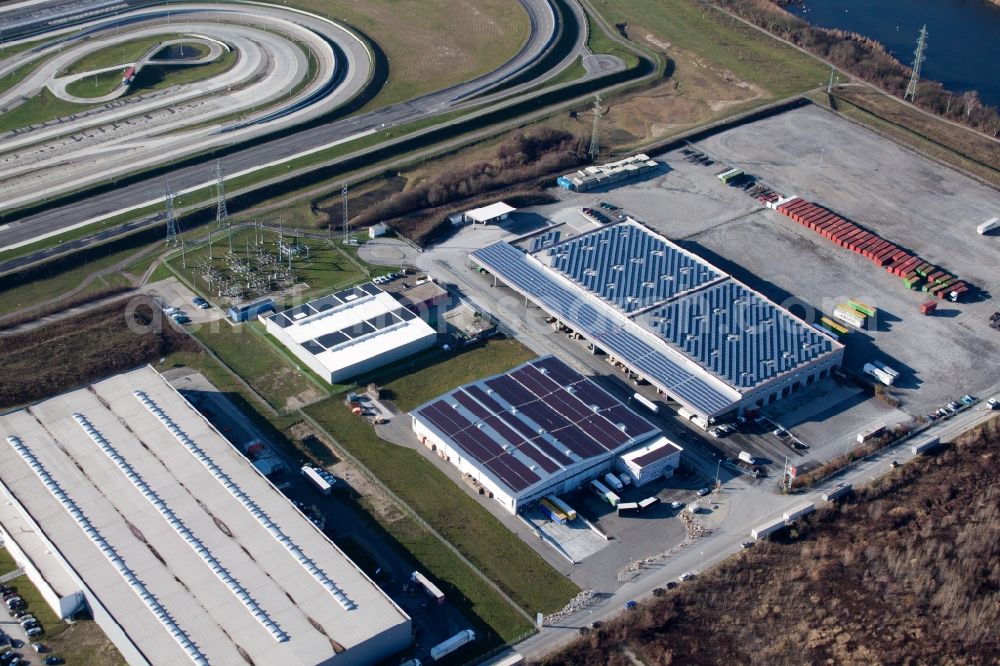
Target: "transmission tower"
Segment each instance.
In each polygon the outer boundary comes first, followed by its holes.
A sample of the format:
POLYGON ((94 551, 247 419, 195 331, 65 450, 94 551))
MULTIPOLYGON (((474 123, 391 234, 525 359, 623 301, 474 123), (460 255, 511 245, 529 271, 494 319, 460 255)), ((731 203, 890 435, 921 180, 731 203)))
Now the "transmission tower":
POLYGON ((917 92, 917 87, 920 77, 921 66, 925 58, 924 52, 926 47, 927 29, 926 24, 920 29, 916 49, 914 53, 915 57, 913 62, 911 77, 904 95, 904 100, 908 98, 913 101, 917 92))
POLYGON ((344 183, 341 191, 343 204, 343 243, 347 244, 349 240, 349 229, 348 206, 348 189, 346 183, 344 183))
POLYGON ((596 160, 598 156, 600 148, 599 137, 599 124, 601 109, 601 99, 599 95, 595 95, 593 106, 593 119, 592 134, 588 152, 591 160, 596 160))
POLYGON ((174 195, 167 184, 165 194, 166 222, 166 245, 174 245, 178 243, 178 228, 173 206, 174 195))
POLYGON ((220 228, 226 221, 228 216, 224 178, 221 161, 217 159, 215 170, 217 193, 217 224, 220 228))

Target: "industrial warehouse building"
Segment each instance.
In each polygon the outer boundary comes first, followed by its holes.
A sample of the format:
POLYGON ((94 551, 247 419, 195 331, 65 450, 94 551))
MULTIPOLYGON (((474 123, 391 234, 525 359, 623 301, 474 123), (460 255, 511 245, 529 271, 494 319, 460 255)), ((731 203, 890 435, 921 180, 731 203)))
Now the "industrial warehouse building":
POLYGON ((630 218, 528 253, 502 241, 472 253, 471 259, 594 345, 631 371, 689 410, 702 427, 718 419, 772 403, 798 388, 825 377, 842 364, 844 347, 831 336, 809 325, 714 266, 630 218))
POLYGON ((278 313, 266 321, 266 329, 311 369, 330 383, 336 383, 402 359, 433 345, 438 337, 435 330, 392 296, 371 283, 366 283, 278 313))
POLYGON ((664 439, 655 427, 591 381, 551 355, 522 364, 510 371, 460 387, 411 411, 413 429, 424 445, 434 450, 491 493, 509 512, 516 513, 521 507, 548 494, 568 492, 614 467, 616 456, 646 442, 667 446, 679 455, 680 448, 664 439))
POLYGON ((666 476, 671 476, 680 464, 681 447, 665 438, 662 438, 628 452, 620 457, 618 463, 619 468, 630 476, 636 486, 641 486, 666 476))
POLYGON ((130 664, 372 664, 409 647, 411 619, 149 366, 111 378, 0 417, 0 524, 5 545, 61 618, 87 609, 130 664))

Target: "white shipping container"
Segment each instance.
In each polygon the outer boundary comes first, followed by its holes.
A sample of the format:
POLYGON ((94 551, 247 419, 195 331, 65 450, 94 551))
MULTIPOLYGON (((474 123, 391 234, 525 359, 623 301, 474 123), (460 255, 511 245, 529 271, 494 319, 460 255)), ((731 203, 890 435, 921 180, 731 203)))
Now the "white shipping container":
POLYGON ((430 653, 431 658, 436 661, 453 652, 465 645, 473 641, 475 638, 474 630, 468 629, 462 631, 445 641, 431 648, 430 653))
POLYGON ((655 414, 659 412, 659 406, 642 395, 637 392, 633 394, 633 399, 653 413, 655 414))
POLYGON ((822 499, 827 502, 833 501, 848 494, 852 491, 852 484, 845 484, 822 495, 822 499))
POLYGON ((854 310, 839 305, 833 310, 832 317, 854 328, 863 328, 867 320, 866 316, 861 314, 854 310))
POLYGON ((920 442, 916 443, 910 447, 913 454, 918 455, 926 452, 936 447, 940 444, 940 438, 935 436, 936 437, 929 437, 920 442))
POLYGON ((776 519, 776 520, 766 523, 755 528, 750 533, 752 538, 756 540, 764 539, 769 535, 777 531, 786 527, 785 523, 783 519, 776 519))
POLYGON ((981 236, 993 229, 1000 227, 1000 217, 994 217, 989 220, 981 224, 977 227, 977 231, 981 236))
POLYGON ((308 465, 301 468, 301 472, 323 495, 329 495, 332 490, 332 485, 322 478, 314 468, 308 465))

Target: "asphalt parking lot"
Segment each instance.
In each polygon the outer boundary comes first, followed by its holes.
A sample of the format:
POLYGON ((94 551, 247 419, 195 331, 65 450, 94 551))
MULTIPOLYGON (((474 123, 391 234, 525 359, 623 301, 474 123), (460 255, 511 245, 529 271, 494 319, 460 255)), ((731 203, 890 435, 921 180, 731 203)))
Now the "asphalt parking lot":
MULTIPOLYGON (((817 318, 816 312, 830 313, 836 304, 853 297, 879 309, 874 329, 852 332, 847 339, 846 368, 857 373, 868 360, 879 359, 901 372, 894 389, 903 410, 914 416, 926 414, 967 393, 977 396, 990 394, 1000 383, 1000 333, 988 327, 989 314, 1000 308, 993 296, 1000 292, 1000 235, 978 236, 974 226, 1000 213, 1000 194, 953 170, 919 156, 863 128, 814 107, 805 107, 716 134, 696 146, 719 161, 707 167, 686 161, 680 149, 653 157, 670 165, 665 173, 602 191, 581 194, 559 191, 560 202, 530 210, 555 221, 566 220, 580 208, 608 200, 801 316, 817 318), (918 305, 930 298, 922 292, 906 290, 898 278, 760 204, 739 188, 724 186, 715 175, 729 165, 742 168, 784 194, 797 195, 824 206, 951 271, 980 289, 977 302, 938 302, 939 311, 930 317, 919 314, 918 305)), ((859 422, 867 415, 856 411, 852 419, 859 422)))

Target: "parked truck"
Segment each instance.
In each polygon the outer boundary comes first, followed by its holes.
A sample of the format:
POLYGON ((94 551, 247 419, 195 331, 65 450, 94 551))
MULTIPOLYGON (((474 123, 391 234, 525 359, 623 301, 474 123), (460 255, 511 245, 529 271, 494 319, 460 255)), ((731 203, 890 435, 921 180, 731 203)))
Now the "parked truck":
POLYGON ((876 426, 868 428, 859 433, 856 439, 859 444, 864 444, 873 439, 883 434, 886 430, 886 424, 881 424, 876 426))
POLYGON ((791 523, 806 515, 813 513, 815 511, 815 507, 813 503, 809 502, 801 505, 784 513, 783 517, 786 523, 791 523))
POLYGON ((1000 217, 994 217, 981 224, 977 228, 977 233, 981 235, 985 235, 990 231, 997 228, 1000 228, 1000 217))
POLYGON ((895 380, 895 376, 884 371, 880 368, 872 363, 865 363, 862 370, 867 374, 871 375, 881 383, 885 385, 892 385, 895 380))
POLYGON ((328 482, 318 470, 311 466, 306 465, 301 468, 301 472, 322 495, 329 495, 332 490, 332 484, 328 482))
POLYGON ((569 523, 577 519, 577 512, 560 498, 554 495, 550 495, 545 498, 563 512, 566 516, 569 523))
POLYGON ((754 456, 748 452, 744 451, 740 451, 738 456, 739 460, 747 463, 751 465, 755 465, 756 464, 754 456))
POLYGON ((445 600, 445 595, 436 585, 420 572, 414 571, 411 575, 411 582, 421 586, 429 596, 435 599, 436 603, 439 605, 443 604, 445 600))
POLYGON ((659 413, 659 406, 655 403, 648 399, 640 393, 636 392, 633 396, 633 399, 651 412, 655 414, 659 413))
POLYGON ((539 504, 543 511, 555 522, 559 524, 566 524, 568 521, 568 516, 558 507, 547 498, 544 498, 540 500, 539 504))
POLYGON ((603 478, 607 485, 615 491, 621 491, 624 487, 624 485, 619 478, 610 472, 605 474, 603 478))
POLYGON ((874 365, 887 375, 892 377, 893 381, 897 378, 899 374, 896 370, 885 364, 879 361, 875 360, 871 362, 874 365))
POLYGON ((475 640, 475 633, 470 628, 462 631, 443 642, 431 648, 430 655, 433 660, 437 661, 475 640))

